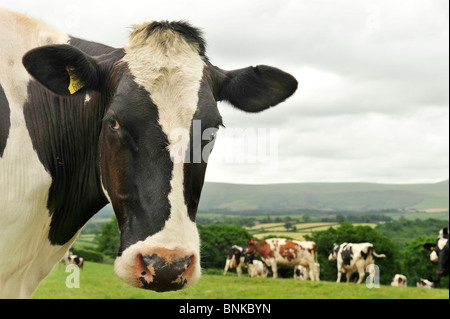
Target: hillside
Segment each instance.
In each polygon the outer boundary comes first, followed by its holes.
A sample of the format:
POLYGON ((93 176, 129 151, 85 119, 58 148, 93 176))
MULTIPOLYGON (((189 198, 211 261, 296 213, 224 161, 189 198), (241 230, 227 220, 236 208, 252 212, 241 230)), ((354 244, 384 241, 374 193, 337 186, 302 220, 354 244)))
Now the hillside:
POLYGON ((260 210, 264 209, 275 210, 309 209, 330 210, 344 210, 365 211, 389 209, 415 209, 423 211, 449 211, 449 180, 438 183, 428 184, 387 184, 365 183, 307 183, 285 184, 252 185, 215 183, 205 183, 200 202, 199 210, 224 209, 235 211, 242 210, 260 210))

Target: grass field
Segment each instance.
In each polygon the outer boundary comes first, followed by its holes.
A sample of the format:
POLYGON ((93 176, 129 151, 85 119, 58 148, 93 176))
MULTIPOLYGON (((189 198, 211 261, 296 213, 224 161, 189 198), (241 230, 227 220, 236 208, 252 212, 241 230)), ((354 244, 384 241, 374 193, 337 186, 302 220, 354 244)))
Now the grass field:
POLYGON ((66 288, 66 278, 72 274, 56 267, 52 273, 42 282, 31 298, 36 299, 449 299, 449 291, 442 289, 424 289, 412 287, 404 288, 385 286, 370 289, 364 284, 359 285, 342 283, 324 282, 297 281, 293 279, 249 278, 246 274, 239 278, 233 273, 226 276, 218 275, 203 275, 199 282, 190 288, 179 291, 160 293, 133 288, 122 282, 114 275, 112 266, 98 263, 86 262, 83 270, 80 271, 80 288, 66 288))

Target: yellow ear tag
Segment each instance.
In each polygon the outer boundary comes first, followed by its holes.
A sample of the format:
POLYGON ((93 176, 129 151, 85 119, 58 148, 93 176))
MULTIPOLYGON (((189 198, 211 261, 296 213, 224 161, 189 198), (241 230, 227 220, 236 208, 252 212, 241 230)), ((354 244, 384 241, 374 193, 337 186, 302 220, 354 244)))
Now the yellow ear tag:
POLYGON ((70 78, 70 82, 68 88, 70 94, 74 94, 85 86, 84 82, 81 80, 75 72, 75 68, 72 66, 67 66, 66 69, 68 73, 70 78))

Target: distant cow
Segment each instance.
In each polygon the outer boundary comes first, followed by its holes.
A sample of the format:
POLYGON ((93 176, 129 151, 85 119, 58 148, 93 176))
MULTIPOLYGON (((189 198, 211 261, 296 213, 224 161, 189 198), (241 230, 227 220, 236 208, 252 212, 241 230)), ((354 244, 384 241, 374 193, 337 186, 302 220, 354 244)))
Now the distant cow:
POLYGON ((422 277, 416 284, 417 287, 425 288, 430 289, 434 288, 434 283, 426 279, 422 279, 422 277))
POLYGON ((438 237, 435 243, 427 243, 423 245, 424 248, 432 251, 430 255, 430 260, 433 262, 438 262, 438 268, 436 272, 438 276, 443 277, 448 276, 449 272, 449 243, 448 239, 449 235, 447 226, 439 231, 438 237))
POLYGON ((255 259, 255 255, 253 254, 246 254, 245 257, 244 261, 248 268, 248 273, 250 277, 266 277, 270 274, 266 266, 262 261, 255 259))
POLYGON ((367 266, 373 264, 374 262, 373 256, 380 258, 387 257, 383 254, 376 254, 371 243, 344 243, 340 245, 334 244, 331 252, 328 258, 330 260, 337 260, 338 277, 336 282, 340 282, 342 273, 346 273, 347 279, 349 283, 352 272, 358 271, 359 277, 357 284, 360 284, 364 278, 365 274, 365 270, 367 266))
POLYGON ((72 264, 77 266, 81 269, 83 269, 84 262, 84 258, 80 256, 74 255, 70 255, 68 258, 68 264, 70 265, 72 264))
POLYGON ((257 252, 265 263, 272 268, 273 277, 277 279, 277 265, 278 263, 290 266, 302 265, 308 268, 312 275, 312 280, 319 280, 319 271, 316 266, 317 250, 316 243, 309 241, 298 241, 279 238, 274 238, 263 241, 257 241, 254 239, 247 241, 248 247, 247 253, 257 252))
POLYGON ((391 283, 391 286, 398 287, 406 287, 407 285, 407 277, 403 275, 399 274, 396 274, 393 279, 391 283))
MULTIPOLYGON (((294 268, 294 279, 301 280, 309 280, 313 277, 311 272, 309 268, 301 265, 296 265, 294 268)), ((319 263, 316 263, 317 268, 320 274, 320 267, 319 263)))
POLYGON ((233 245, 229 250, 228 256, 227 257, 223 275, 225 276, 229 268, 230 269, 236 268, 236 270, 238 277, 240 277, 242 273, 242 267, 247 267, 246 256, 247 247, 237 246, 239 245, 233 245))

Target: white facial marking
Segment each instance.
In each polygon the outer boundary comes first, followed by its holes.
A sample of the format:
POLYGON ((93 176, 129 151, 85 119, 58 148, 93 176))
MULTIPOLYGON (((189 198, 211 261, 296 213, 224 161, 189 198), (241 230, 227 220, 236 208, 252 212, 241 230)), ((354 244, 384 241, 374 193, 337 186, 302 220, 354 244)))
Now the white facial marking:
POLYGON ((126 276, 127 259, 132 258, 138 251, 146 246, 185 251, 194 255, 196 269, 188 285, 196 281, 200 276, 199 237, 195 222, 190 220, 185 202, 183 186, 184 182, 184 158, 190 138, 178 132, 189 132, 198 101, 198 94, 205 64, 194 45, 187 43, 181 36, 170 30, 155 30, 150 36, 146 37, 146 29, 147 23, 136 27, 130 37, 130 42, 125 48, 125 54, 123 61, 127 63, 131 73, 135 78, 136 83, 143 87, 149 94, 159 113, 159 123, 169 142, 168 150, 174 159, 171 182, 171 190, 168 196, 171 208, 171 213, 162 230, 143 241, 130 246, 123 252, 122 256, 116 259, 115 266, 116 274, 126 276))

